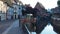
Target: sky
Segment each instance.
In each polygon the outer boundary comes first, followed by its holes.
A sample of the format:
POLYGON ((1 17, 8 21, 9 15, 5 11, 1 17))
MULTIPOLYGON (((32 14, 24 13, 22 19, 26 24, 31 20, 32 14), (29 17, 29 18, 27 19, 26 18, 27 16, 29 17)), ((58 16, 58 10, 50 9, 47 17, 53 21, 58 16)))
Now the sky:
POLYGON ((43 3, 41 4, 47 9, 55 8, 57 5, 57 1, 59 0, 19 0, 23 2, 23 4, 29 4, 34 8, 37 2, 43 3))

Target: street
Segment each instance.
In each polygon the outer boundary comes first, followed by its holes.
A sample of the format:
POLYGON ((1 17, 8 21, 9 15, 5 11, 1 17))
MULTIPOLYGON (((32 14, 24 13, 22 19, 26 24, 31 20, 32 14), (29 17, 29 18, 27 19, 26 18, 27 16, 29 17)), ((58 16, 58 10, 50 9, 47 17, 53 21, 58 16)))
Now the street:
MULTIPOLYGON (((19 28, 19 20, 15 20, 10 26, 11 27, 9 27, 1 34, 30 34, 30 32, 27 32, 27 29, 22 30, 20 26, 19 28)), ((47 25, 43 30, 41 33, 42 34, 47 34, 48 31, 48 34, 58 34, 53 31, 53 27, 51 25, 47 25)), ((32 32, 32 34, 37 34, 34 32, 32 32)))
POLYGON ((24 32, 19 26, 19 20, 15 20, 17 21, 14 21, 12 25, 8 28, 6 28, 8 29, 1 34, 28 34, 25 28, 24 32))
POLYGON ((8 20, 6 21, 0 21, 0 34, 2 34, 2 32, 3 32, 16 20, 8 20))

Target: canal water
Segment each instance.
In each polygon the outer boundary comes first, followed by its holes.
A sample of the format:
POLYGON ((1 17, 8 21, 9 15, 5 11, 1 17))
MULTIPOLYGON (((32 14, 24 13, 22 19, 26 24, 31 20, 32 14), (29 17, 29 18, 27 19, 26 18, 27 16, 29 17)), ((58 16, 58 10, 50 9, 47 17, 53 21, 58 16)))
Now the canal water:
POLYGON ((51 25, 47 25, 41 33, 42 34, 56 34, 58 33, 54 32, 53 27, 51 25))
MULTIPOLYGON (((40 34, 58 34, 52 29, 54 28, 50 25, 52 24, 48 25, 47 25, 40 34)), ((32 32, 32 34, 37 34, 34 32, 32 32)), ((30 33, 29 32, 29 34, 30 34, 30 33)))

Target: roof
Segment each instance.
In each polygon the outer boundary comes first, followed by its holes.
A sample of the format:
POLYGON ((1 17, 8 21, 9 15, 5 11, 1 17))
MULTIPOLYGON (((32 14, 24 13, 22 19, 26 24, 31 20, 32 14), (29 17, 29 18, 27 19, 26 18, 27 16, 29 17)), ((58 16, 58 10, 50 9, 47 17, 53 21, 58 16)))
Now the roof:
POLYGON ((44 8, 44 6, 40 3, 38 1, 35 7, 36 8, 44 8))
POLYGON ((57 8, 53 8, 52 11, 54 13, 60 13, 60 7, 55 7, 57 8))

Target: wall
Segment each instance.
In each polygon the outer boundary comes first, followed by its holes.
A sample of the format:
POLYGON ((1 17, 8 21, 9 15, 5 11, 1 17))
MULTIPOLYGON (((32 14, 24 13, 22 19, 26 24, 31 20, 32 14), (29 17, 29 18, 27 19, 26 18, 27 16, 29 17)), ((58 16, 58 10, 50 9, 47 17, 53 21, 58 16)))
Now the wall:
POLYGON ((6 14, 4 13, 0 13, 1 19, 2 20, 6 20, 6 14))

